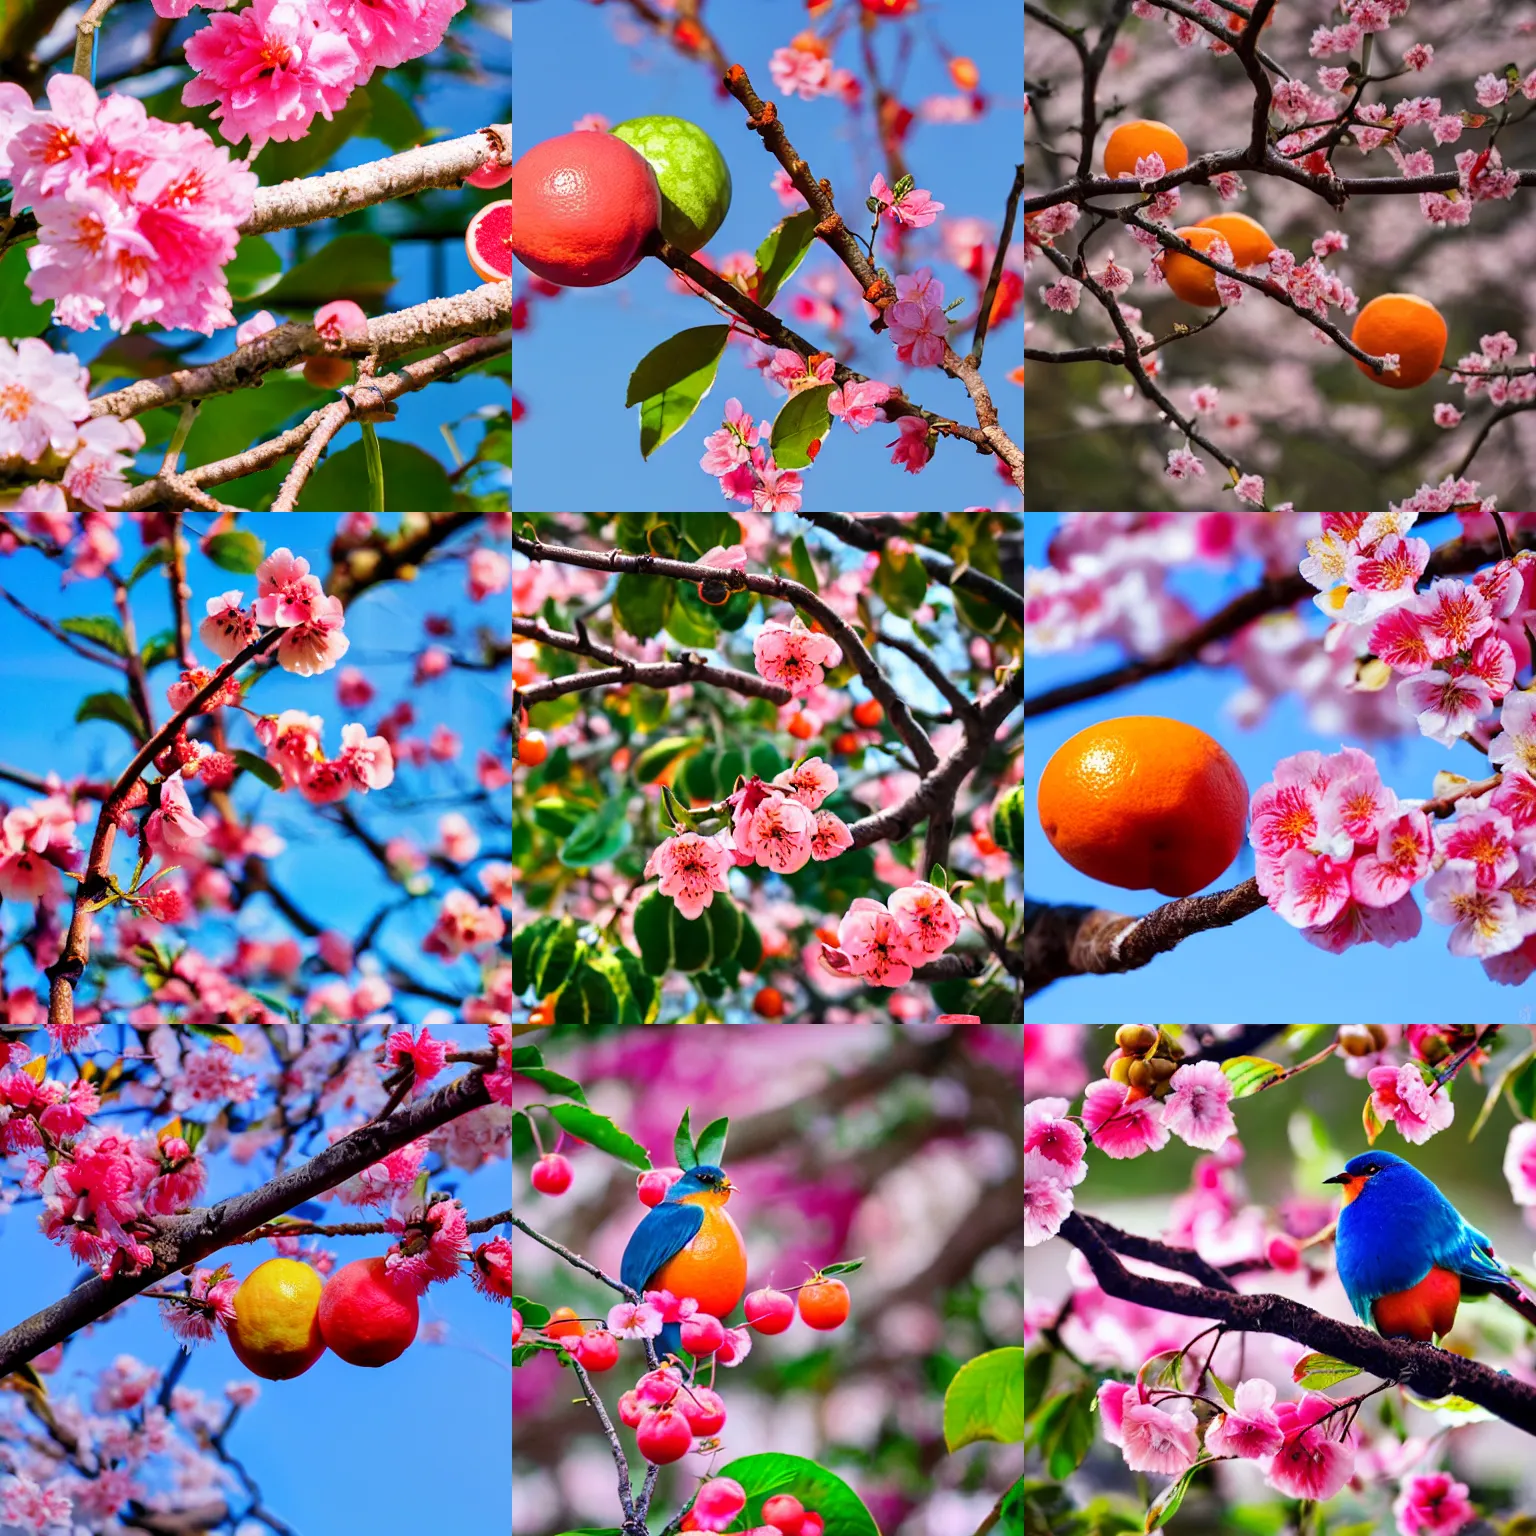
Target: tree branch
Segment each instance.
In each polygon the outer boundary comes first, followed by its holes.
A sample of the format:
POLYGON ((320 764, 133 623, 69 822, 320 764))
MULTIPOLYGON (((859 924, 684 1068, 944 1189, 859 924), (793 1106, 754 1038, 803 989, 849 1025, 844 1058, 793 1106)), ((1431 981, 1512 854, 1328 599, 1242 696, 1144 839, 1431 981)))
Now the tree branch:
POLYGON ((94 1274, 75 1289, 0 1336, 0 1378, 175 1271, 209 1256, 235 1237, 331 1189, 402 1146, 491 1101, 481 1070, 474 1070, 398 1111, 386 1120, 372 1122, 346 1136, 309 1161, 258 1188, 213 1205, 161 1220, 151 1245, 156 1259, 146 1270, 108 1280, 94 1274))
POLYGON ((1213 1319, 1236 1331, 1266 1333, 1289 1339, 1408 1388, 1418 1396, 1433 1400, 1457 1394, 1530 1434, 1536 1434, 1536 1387, 1481 1363, 1427 1343, 1384 1338, 1360 1326, 1340 1322, 1295 1301, 1272 1294, 1239 1294, 1228 1288, 1164 1280, 1131 1272, 1116 1255, 1116 1251, 1185 1270, 1200 1257, 1129 1235, 1097 1219, 1073 1211, 1060 1228, 1060 1235, 1084 1255, 1100 1288, 1110 1296, 1178 1315, 1213 1319))

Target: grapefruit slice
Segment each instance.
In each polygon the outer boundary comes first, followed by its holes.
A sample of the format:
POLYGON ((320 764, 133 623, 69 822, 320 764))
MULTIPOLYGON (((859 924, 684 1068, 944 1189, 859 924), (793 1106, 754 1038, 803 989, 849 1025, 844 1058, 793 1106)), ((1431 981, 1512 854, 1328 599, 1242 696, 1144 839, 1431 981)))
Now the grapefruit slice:
POLYGON ((510 279, 512 260, 511 244, 513 203, 510 199, 493 202, 479 210, 466 231, 465 242, 469 260, 476 274, 485 282, 496 282, 510 279))

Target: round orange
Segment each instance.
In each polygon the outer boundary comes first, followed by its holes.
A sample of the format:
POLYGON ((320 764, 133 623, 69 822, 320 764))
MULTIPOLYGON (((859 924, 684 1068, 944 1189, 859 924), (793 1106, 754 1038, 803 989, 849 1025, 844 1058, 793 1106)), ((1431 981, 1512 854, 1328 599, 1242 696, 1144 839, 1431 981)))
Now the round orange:
POLYGON ((1038 810, 1042 828, 1060 855, 1077 870, 1105 883, 1136 890, 1151 888, 1170 898, 1189 895, 1213 881, 1231 864, 1244 839, 1249 796, 1243 776, 1230 755, 1211 736, 1183 722, 1162 717, 1132 716, 1104 721, 1079 732, 1060 747, 1045 766, 1038 788, 1038 810))
POLYGON ((847 1319, 850 1307, 850 1296, 847 1288, 841 1280, 817 1276, 800 1288, 797 1305, 802 1320, 813 1329, 824 1331, 836 1329, 847 1319))
POLYGON ((517 750, 517 758, 520 763, 529 766, 537 766, 543 763, 548 755, 547 741, 542 732, 533 729, 520 737, 517 750))
POLYGON ((1259 222, 1245 214, 1233 212, 1215 215, 1198 221, 1195 227, 1215 229, 1227 242, 1233 253, 1233 264, 1242 268, 1264 263, 1277 244, 1259 222))
POLYGON ((1390 352, 1399 356, 1398 371, 1378 374, 1371 367, 1356 360, 1356 365, 1370 380, 1395 389, 1415 388, 1433 377, 1443 358, 1448 338, 1447 323, 1433 304, 1414 294, 1392 293, 1376 296, 1358 314, 1350 338, 1364 351, 1378 357, 1390 352))
POLYGON ((567 1305, 553 1310, 550 1321, 543 1330, 547 1337, 562 1340, 582 1337, 586 1330, 574 1309, 567 1305))
MULTIPOLYGON (((1171 291, 1184 302, 1201 307, 1218 307, 1222 302, 1216 288, 1216 273, 1209 267, 1179 252, 1164 250, 1164 274, 1171 291)), ((1227 239, 1223 231, 1197 226, 1187 226, 1174 230, 1175 235, 1199 251, 1207 253, 1218 238, 1227 239)))
POLYGON ((1188 150, 1179 135, 1166 124, 1155 120, 1139 119, 1120 124, 1109 135, 1104 148, 1104 170, 1107 177, 1134 176, 1137 160, 1156 152, 1162 159, 1167 173, 1184 168, 1188 162, 1188 150))

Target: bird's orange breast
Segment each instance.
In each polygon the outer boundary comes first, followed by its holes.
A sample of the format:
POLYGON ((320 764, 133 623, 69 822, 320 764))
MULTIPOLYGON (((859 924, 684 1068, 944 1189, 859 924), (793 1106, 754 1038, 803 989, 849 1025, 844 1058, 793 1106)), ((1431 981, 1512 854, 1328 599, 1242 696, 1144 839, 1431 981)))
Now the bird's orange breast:
POLYGON ((1435 1266, 1421 1281, 1407 1290, 1379 1297, 1372 1303, 1372 1314, 1378 1330, 1386 1337, 1407 1337, 1423 1342, 1431 1342, 1434 1336, 1444 1336, 1452 1330, 1460 1297, 1460 1280, 1457 1274, 1435 1266))
POLYGON ((688 1245, 657 1272, 651 1286, 669 1290, 674 1296, 695 1298, 701 1311, 723 1319, 736 1308, 746 1288, 747 1262, 742 1235, 718 1196, 688 1197, 683 1203, 701 1205, 705 1217, 699 1231, 688 1245))

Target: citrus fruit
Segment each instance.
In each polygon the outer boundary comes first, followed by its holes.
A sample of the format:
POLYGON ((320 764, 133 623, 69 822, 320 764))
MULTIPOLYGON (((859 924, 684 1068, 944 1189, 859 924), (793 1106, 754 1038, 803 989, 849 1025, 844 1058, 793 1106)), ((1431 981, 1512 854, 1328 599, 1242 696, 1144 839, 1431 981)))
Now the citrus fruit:
POLYGON ((661 195, 660 229, 669 244, 690 254, 703 247, 719 228, 730 208, 732 187, 729 169, 716 144, 703 129, 685 119, 668 116, 648 116, 621 122, 611 132, 641 154, 654 171, 661 195))
POLYGON ((833 1278, 816 1278, 799 1289, 798 1307, 801 1318, 811 1328, 821 1331, 835 1330, 845 1321, 849 1313, 850 1299, 848 1289, 840 1280, 833 1278))
POLYGON ((1155 153, 1162 157, 1166 173, 1184 168, 1188 162, 1188 151, 1179 135, 1167 124, 1154 120, 1139 119, 1120 124, 1109 135, 1104 148, 1104 171, 1108 177, 1134 176, 1137 160, 1155 153))
POLYGON ((1414 294, 1390 293, 1373 298, 1358 314, 1351 335, 1358 348, 1376 357, 1395 352, 1399 359, 1398 371, 1380 373, 1356 359, 1356 366, 1375 382, 1396 389, 1414 388, 1431 379, 1442 361, 1448 337, 1447 325, 1435 306, 1414 294))
POLYGON ((513 203, 508 199, 488 204, 476 213, 467 230, 465 238, 466 248, 472 268, 485 283, 510 279, 513 232, 513 203))
POLYGON ((1223 747, 1207 734, 1179 720, 1149 716, 1132 716, 1104 721, 1080 732, 1062 745, 1045 765, 1037 793, 1041 825, 1058 853, 1076 869, 1100 881, 1130 889, 1153 889, 1169 897, 1187 896, 1210 883, 1230 865, 1244 839, 1249 796, 1241 772, 1223 747))
POLYGON ((645 242, 658 226, 662 206, 655 176, 645 159, 612 133, 576 131, 543 141, 526 152, 514 165, 511 192, 518 211, 511 230, 511 249, 530 272, 563 286, 596 286, 613 282, 633 269, 644 253, 645 242))
POLYGON ((295 1259, 275 1258, 261 1264, 242 1282, 234 1297, 235 1316, 226 1329, 233 1353, 253 1374, 268 1380, 294 1379, 311 1367, 327 1347, 317 1322, 322 1296, 322 1279, 310 1265, 295 1259))
MULTIPOLYGON (((1216 273, 1209 267, 1182 253, 1169 250, 1164 255, 1164 273, 1169 289, 1179 298, 1189 304, 1205 307, 1218 307, 1222 302, 1216 287, 1216 273)), ((1174 234, 1196 249, 1207 254, 1218 238, 1226 238, 1219 230, 1187 225, 1175 230, 1174 234)))
MULTIPOLYGON (((498 163, 497 154, 493 151, 486 163, 466 178, 467 185, 482 189, 494 188, 504 184, 511 179, 512 169, 510 165, 503 166, 498 163)), ((505 142, 510 143, 511 131, 510 124, 497 126, 505 142)))
POLYGON ((1266 262, 1271 251, 1276 249, 1276 243, 1256 220, 1243 213, 1222 213, 1198 221, 1194 227, 1214 229, 1224 237, 1233 253, 1233 264, 1244 268, 1266 262))
POLYGON ((390 1276, 383 1256, 350 1262, 329 1277, 319 1298, 318 1324, 324 1343, 341 1359, 356 1366, 379 1367, 397 1359, 415 1339, 420 1310, 416 1295, 406 1284, 390 1276))

